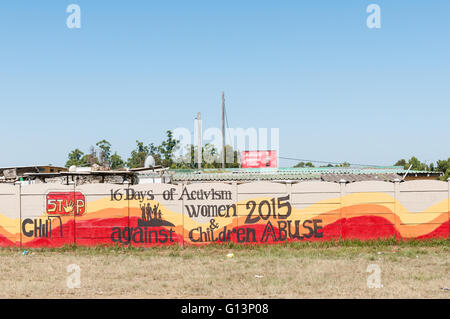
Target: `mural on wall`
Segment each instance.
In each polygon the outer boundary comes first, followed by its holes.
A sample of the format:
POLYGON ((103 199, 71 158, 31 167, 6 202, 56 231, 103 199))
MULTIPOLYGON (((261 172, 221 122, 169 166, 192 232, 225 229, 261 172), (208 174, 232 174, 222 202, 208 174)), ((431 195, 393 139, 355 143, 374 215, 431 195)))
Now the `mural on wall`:
POLYGON ((402 183, 372 182, 341 184, 322 182, 307 182, 289 185, 275 183, 259 182, 236 185, 209 183, 184 185, 150 184, 135 185, 89 184, 75 187, 55 184, 45 184, 20 186, 14 185, 0 185, 0 246, 53 247, 74 244, 87 246, 119 244, 147 247, 158 245, 204 245, 214 243, 271 244, 295 241, 329 240, 342 238, 362 240, 393 237, 407 239, 448 238, 450 234, 449 183, 437 181, 413 181, 402 183))

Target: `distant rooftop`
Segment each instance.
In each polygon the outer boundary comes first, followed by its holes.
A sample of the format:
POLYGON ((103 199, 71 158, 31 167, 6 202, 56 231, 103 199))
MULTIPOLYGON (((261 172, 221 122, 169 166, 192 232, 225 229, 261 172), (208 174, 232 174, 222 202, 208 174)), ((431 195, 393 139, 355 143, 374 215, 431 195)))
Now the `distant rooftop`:
MULTIPOLYGON (((258 181, 293 181, 320 180, 332 182, 338 182, 343 179, 349 182, 369 180, 392 181, 396 179, 401 179, 408 172, 401 166, 387 166, 383 167, 362 167, 358 168, 350 167, 325 167, 303 168, 244 168, 222 169, 207 169, 197 170, 179 169, 169 170, 172 177, 172 182, 176 183, 185 182, 201 182, 224 181, 237 182, 258 181)), ((411 177, 436 178, 443 175, 437 172, 410 170, 407 176, 411 177)))

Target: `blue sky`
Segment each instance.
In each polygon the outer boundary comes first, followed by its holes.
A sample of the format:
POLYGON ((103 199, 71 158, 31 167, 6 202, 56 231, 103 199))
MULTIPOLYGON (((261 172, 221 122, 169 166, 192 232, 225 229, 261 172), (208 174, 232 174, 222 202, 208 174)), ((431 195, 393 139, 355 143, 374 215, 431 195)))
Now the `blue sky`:
MULTIPOLYGON (((191 129, 197 112, 202 112, 204 127, 220 127, 221 92, 225 90, 230 127, 280 128, 280 156, 330 161, 390 165, 398 159, 414 155, 429 162, 449 157, 450 125, 450 2, 446 0, 426 1, 407 0, 387 1, 265 1, 261 0, 231 1, 102 1, 70 0, 39 1, 7 0, 0 2, 0 106, 2 111, 0 129, 0 166, 39 164, 64 165, 68 152, 76 147, 86 151, 99 140, 108 139, 118 153, 126 158, 135 145, 135 140, 159 143, 167 130, 183 126, 191 129), (81 7, 81 29, 68 29, 66 7, 73 2, 81 7), (366 7, 373 2, 381 7, 381 29, 368 29, 366 7)), ((296 162, 281 161, 281 166, 291 166, 296 162)))

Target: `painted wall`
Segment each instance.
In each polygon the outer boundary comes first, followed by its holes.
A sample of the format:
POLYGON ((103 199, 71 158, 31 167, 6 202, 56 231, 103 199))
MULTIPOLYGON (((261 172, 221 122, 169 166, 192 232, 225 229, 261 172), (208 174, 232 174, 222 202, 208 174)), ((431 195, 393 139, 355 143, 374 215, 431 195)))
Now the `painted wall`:
POLYGON ((231 242, 252 244, 257 243, 279 243, 287 241, 305 241, 339 239, 369 239, 397 237, 407 239, 448 238, 450 234, 450 183, 437 181, 411 181, 403 183, 365 182, 342 184, 323 182, 307 182, 290 185, 262 182, 234 185, 215 183, 207 183, 184 185, 150 184, 135 185, 91 184, 74 187, 57 184, 15 185, 0 185, 0 245, 29 247, 62 246, 66 244, 74 244, 87 246, 109 244, 133 245, 137 246, 202 244, 231 242))

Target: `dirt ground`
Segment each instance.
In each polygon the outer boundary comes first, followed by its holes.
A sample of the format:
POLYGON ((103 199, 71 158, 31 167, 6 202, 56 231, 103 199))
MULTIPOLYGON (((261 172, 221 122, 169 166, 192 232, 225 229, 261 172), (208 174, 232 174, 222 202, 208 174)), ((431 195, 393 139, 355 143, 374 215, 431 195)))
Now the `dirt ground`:
POLYGON ((380 247, 285 247, 273 246, 232 249, 223 247, 209 248, 156 248, 144 250, 110 249, 97 250, 81 249, 49 251, 31 250, 24 254, 22 250, 0 249, 0 287, 0 298, 450 298, 450 274, 450 246, 434 247, 398 247, 394 246, 380 247), (80 266, 80 288, 67 288, 67 279, 77 275, 66 270, 71 263, 80 266), (380 267, 380 288, 368 288, 368 277, 375 274, 366 270, 380 267))

